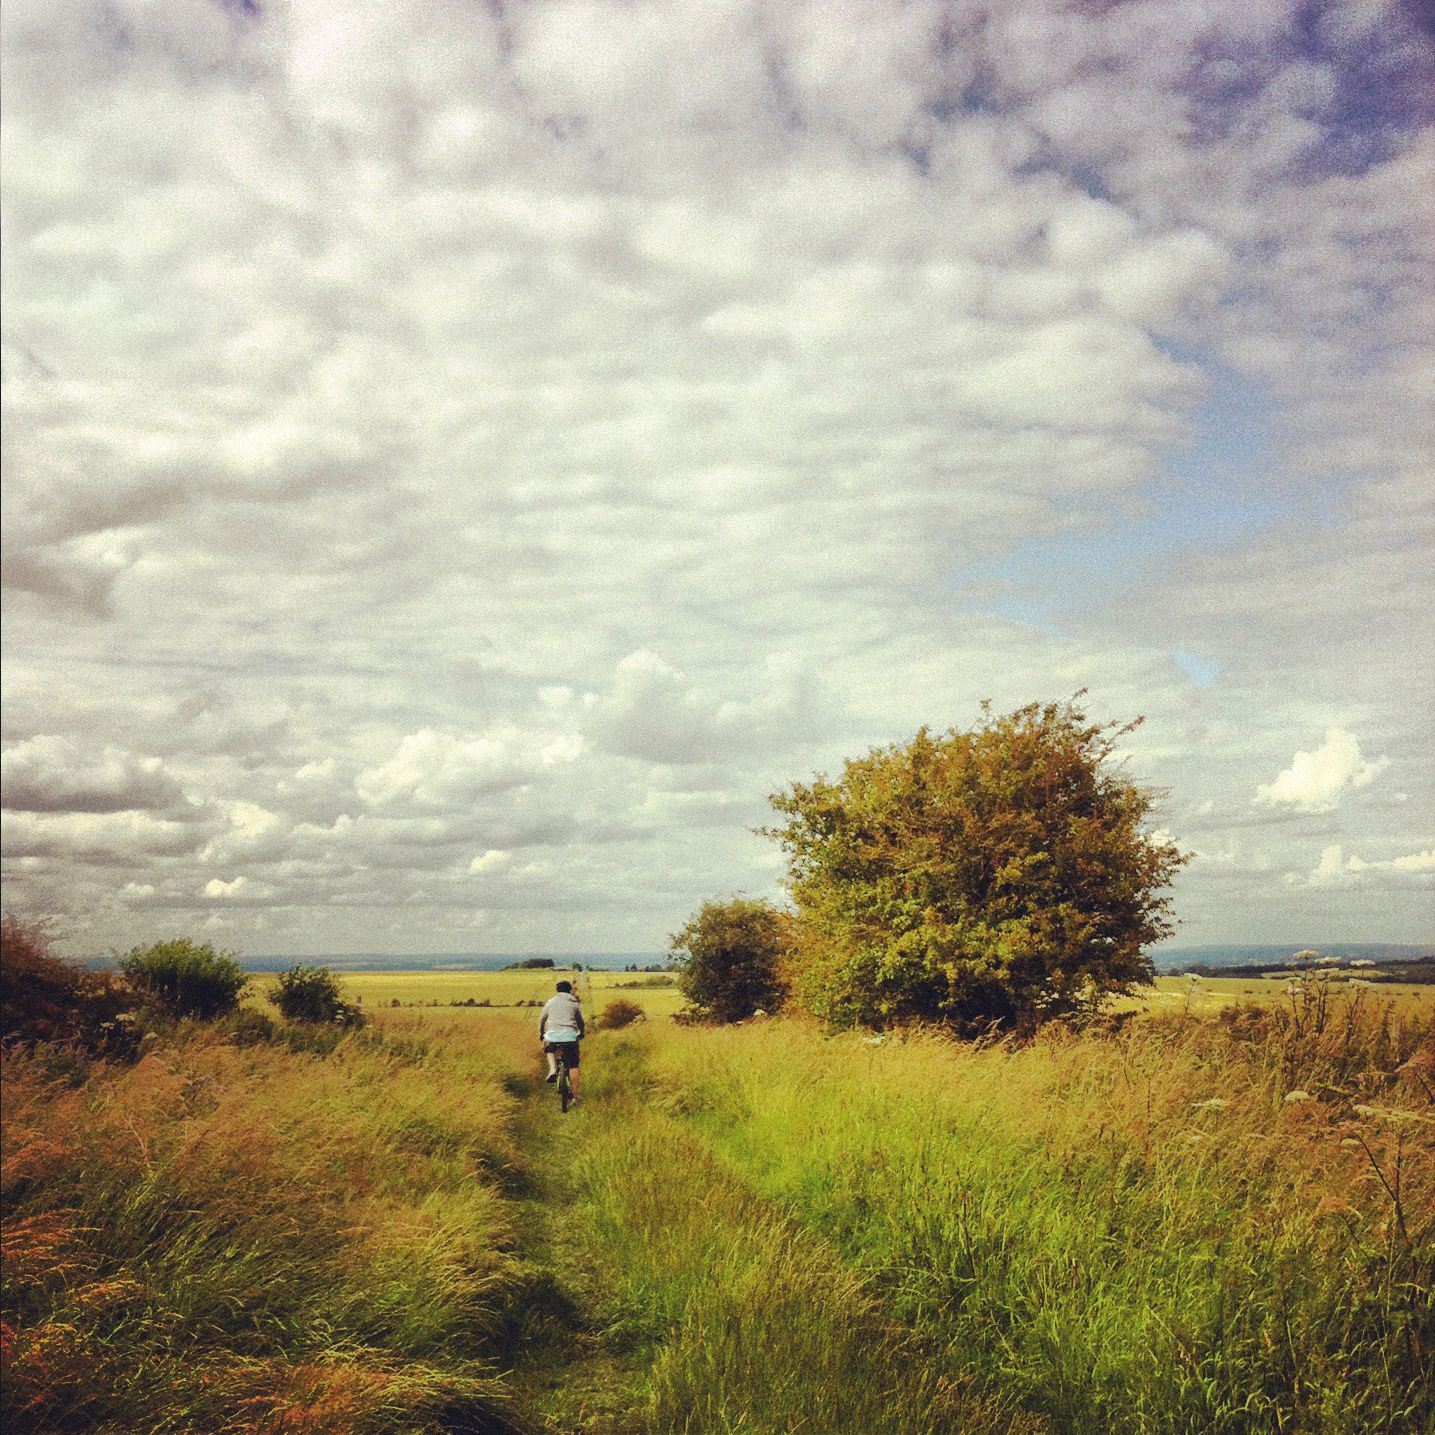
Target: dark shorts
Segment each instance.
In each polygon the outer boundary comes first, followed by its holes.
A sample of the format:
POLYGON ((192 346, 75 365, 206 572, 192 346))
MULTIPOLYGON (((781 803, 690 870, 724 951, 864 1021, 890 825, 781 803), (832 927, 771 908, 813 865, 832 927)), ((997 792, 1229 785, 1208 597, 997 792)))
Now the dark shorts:
POLYGON ((566 1063, 570 1069, 577 1069, 580 1064, 579 1042, 552 1043, 544 1042, 544 1052, 564 1054, 566 1063))

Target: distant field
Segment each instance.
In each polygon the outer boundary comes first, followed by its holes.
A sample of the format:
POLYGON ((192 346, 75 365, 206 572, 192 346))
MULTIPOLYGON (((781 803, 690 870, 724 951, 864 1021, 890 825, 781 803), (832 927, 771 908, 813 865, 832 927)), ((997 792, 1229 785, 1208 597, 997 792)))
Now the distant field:
MULTIPOLYGON (((622 997, 636 1002, 650 1015, 668 1015, 684 1004, 677 987, 626 986, 652 980, 652 974, 609 972, 579 972, 546 969, 487 972, 344 972, 335 966, 334 970, 351 1000, 357 1000, 366 1011, 393 1006, 432 1005, 451 1010, 454 1003, 488 1002, 493 1009, 509 1009, 545 1000, 554 993, 556 981, 566 979, 575 983, 590 1015, 596 1015, 608 999, 622 997)), ((251 999, 265 997, 277 978, 267 974, 254 977, 251 987, 251 999)))
MULTIPOLYGON (((346 991, 368 1011, 391 1006, 396 1000, 402 1007, 434 1005, 445 1009, 470 1000, 501 1010, 544 1001, 554 990, 557 979, 574 980, 590 1016, 597 1016, 605 1002, 618 996, 638 1003, 649 1016, 668 1016, 685 1004, 677 987, 630 986, 651 980, 650 974, 529 970, 489 972, 345 972, 335 969, 346 991)), ((1212 1013, 1234 1003, 1286 1000, 1284 974, 1269 979, 1203 978, 1196 984, 1184 976, 1159 976, 1154 988, 1116 1004, 1123 1009, 1169 1010, 1187 1006, 1194 1013, 1212 1013)), ((1435 987, 1379 981, 1364 990, 1368 1001, 1393 1002, 1401 1008, 1428 1014, 1435 1010, 1435 987)), ((262 998, 274 984, 274 976, 255 976, 250 999, 262 998)), ((1344 984, 1331 984, 1333 993, 1345 993, 1344 984)))
MULTIPOLYGON (((1153 990, 1123 1004, 1153 1009, 1170 1009, 1188 1003, 1194 1012, 1212 1012, 1236 1003, 1287 1000, 1286 984, 1291 974, 1281 973, 1268 978, 1201 978, 1198 983, 1185 976, 1159 976, 1153 990)), ((1435 1011, 1435 988, 1421 985, 1380 981, 1363 988, 1348 988, 1345 982, 1332 980, 1332 996, 1343 1001, 1362 990, 1367 1000, 1394 1004, 1401 1008, 1427 1013, 1435 1011)))

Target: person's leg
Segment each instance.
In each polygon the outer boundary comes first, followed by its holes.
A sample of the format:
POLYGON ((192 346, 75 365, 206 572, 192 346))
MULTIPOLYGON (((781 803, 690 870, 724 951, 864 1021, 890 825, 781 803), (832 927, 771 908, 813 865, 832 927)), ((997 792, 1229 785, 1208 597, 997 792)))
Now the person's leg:
POLYGON ((545 1047, 545 1053, 548 1069, 546 1080, 549 1084, 555 1082, 557 1077, 557 1065, 555 1053, 545 1047))
POLYGON ((572 1095, 576 1098, 579 1092, 580 1078, 580 1071, 578 1065, 572 1065, 569 1072, 572 1095))

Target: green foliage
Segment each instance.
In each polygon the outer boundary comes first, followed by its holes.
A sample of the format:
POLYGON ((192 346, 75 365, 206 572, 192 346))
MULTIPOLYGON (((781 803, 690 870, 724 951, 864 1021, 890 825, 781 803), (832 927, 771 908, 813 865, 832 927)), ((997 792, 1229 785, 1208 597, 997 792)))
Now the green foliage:
POLYGON ((925 727, 911 740, 846 763, 841 780, 796 784, 770 799, 787 822, 768 831, 786 849, 796 913, 796 992, 817 1014, 836 1024, 882 1026, 909 1018, 940 1020, 966 1032, 1033 1025, 1044 1016, 1088 1012, 1101 997, 1153 979, 1143 948, 1173 930, 1162 890, 1185 859, 1176 847, 1143 829, 1154 796, 1125 777, 1111 761, 1117 739, 1135 727, 1091 724, 1073 701, 1024 707, 997 718, 984 703, 982 721, 970 731, 934 736, 925 727))
POLYGON ((187 939, 175 939, 145 947, 136 947, 120 962, 120 969, 128 981, 173 1017, 210 1020, 235 1010, 249 979, 230 953, 219 952, 210 944, 197 944, 187 939))
POLYGON ((760 1008, 769 1012, 779 1009, 786 995, 781 968, 790 918, 766 902, 734 898, 725 902, 707 902, 670 943, 670 956, 678 971, 678 982, 686 997, 719 1023, 744 1020, 760 1008))
POLYGON ((343 1027, 357 1028, 365 1024, 362 1012, 345 1000, 338 982, 328 968, 300 963, 279 975, 269 999, 287 1020, 311 1024, 331 1024, 343 1027))
POLYGON ((0 1037, 8 1042, 39 1043, 68 1047, 82 1058, 133 1059, 145 1031, 135 1011, 136 995, 109 973, 89 972, 49 955, 50 938, 44 927, 6 914, 0 922, 0 1037))
POLYGON ((546 957, 534 957, 507 964, 502 970, 508 971, 521 970, 553 969, 555 965, 554 959, 546 957))

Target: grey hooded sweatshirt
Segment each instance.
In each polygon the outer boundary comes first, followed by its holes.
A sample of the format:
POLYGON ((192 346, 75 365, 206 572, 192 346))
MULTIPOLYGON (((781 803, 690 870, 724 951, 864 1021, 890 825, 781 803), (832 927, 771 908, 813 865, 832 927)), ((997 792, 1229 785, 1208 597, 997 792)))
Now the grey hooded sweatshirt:
POLYGON ((541 1039, 548 1042, 572 1042, 581 1038, 586 1030, 580 1003, 572 993, 559 992, 549 999, 543 1007, 539 1023, 539 1034, 541 1039))

